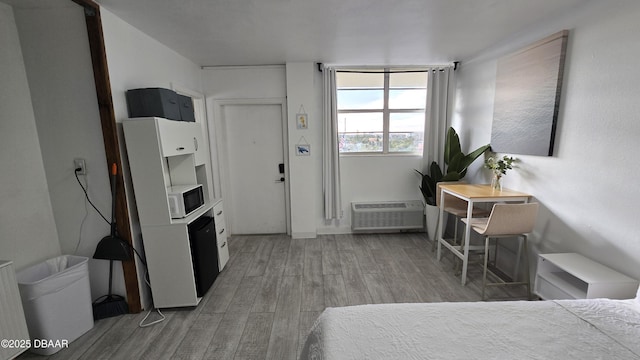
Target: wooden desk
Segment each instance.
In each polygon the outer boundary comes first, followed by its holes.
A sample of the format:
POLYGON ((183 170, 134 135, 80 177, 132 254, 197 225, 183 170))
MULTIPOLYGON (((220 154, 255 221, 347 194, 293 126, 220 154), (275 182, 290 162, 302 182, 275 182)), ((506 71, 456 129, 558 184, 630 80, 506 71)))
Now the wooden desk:
POLYGON ((462 285, 466 285, 466 277, 468 266, 468 261, 471 227, 466 225, 464 236, 464 247, 454 246, 443 239, 443 223, 445 198, 445 194, 449 194, 468 202, 467 212, 467 224, 471 223, 473 208, 475 203, 498 202, 528 202, 531 195, 507 189, 499 190, 493 190, 489 184, 462 184, 445 184, 441 185, 440 213, 439 217, 437 256, 438 262, 441 257, 441 246, 443 245, 450 250, 463 261, 461 280, 462 285))

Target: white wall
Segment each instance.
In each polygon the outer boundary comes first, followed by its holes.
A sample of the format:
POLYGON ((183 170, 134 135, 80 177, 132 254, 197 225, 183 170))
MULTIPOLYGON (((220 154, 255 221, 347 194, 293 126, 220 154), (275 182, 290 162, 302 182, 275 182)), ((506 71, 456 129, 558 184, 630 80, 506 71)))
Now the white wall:
MULTIPOLYGON (((116 121, 120 122, 128 117, 125 94, 128 89, 152 87, 175 88, 186 89, 197 92, 203 92, 200 79, 201 71, 197 65, 123 21, 105 8, 101 8, 104 37, 116 121)), ((139 223, 137 219, 137 212, 126 159, 126 154, 121 126, 119 126, 119 138, 123 159, 123 171, 125 178, 129 210, 132 218, 132 232, 136 249, 142 249, 139 223)), ((138 274, 141 291, 142 306, 149 307, 150 297, 143 280, 144 272, 144 265, 137 261, 138 274)), ((121 274, 118 278, 118 287, 113 287, 120 293, 124 293, 124 283, 121 274)), ((109 196, 108 188, 102 195, 109 196)), ((106 160, 103 165, 107 167, 106 160)))
MULTIPOLYGON (((458 78, 457 105, 454 123, 462 128, 462 142, 470 148, 490 141, 497 58, 562 29, 570 29, 568 49, 555 144, 554 157, 514 155, 520 159, 517 170, 511 170, 504 179, 504 186, 532 193, 542 206, 532 241, 537 252, 577 252, 636 278, 640 278, 640 234, 636 229, 640 191, 634 181, 640 174, 636 155, 640 149, 640 104, 637 100, 640 71, 637 66, 640 55, 640 43, 637 35, 640 31, 640 3, 629 0, 612 3, 593 3, 579 11, 552 19, 491 49, 473 59, 463 60, 458 78)), ((482 183, 489 180, 487 171, 479 170, 480 160, 468 178, 482 183)))
POLYGON ((317 67, 311 62, 303 63, 286 63, 286 70, 288 115, 289 155, 289 181, 291 196, 291 234, 293 238, 315 238, 317 234, 317 216, 322 216, 322 212, 318 212, 317 201, 322 191, 322 175, 321 171, 322 151, 322 121, 315 89, 317 67), (310 156, 296 156, 295 145, 304 142, 310 144, 310 156), (296 114, 303 112, 308 113, 307 129, 298 129, 296 114))
POLYGON ((338 228, 325 228, 324 231, 346 233, 350 232, 351 220, 351 202, 370 201, 419 200, 423 199, 418 187, 420 179, 414 169, 422 169, 422 160, 421 156, 403 155, 391 155, 389 156, 341 156, 340 161, 344 216, 338 228))
MULTIPOLYGON (((68 0, 49 1, 46 7, 16 8, 15 12, 31 94, 50 196, 62 253, 79 255, 91 258, 100 239, 109 233, 109 226, 85 200, 85 196, 74 175, 73 159, 77 157, 86 159, 87 175, 78 177, 88 189, 89 196, 105 217, 110 218, 111 197, 104 194, 105 189, 109 189, 109 183, 89 47, 83 8, 68 0)), ((108 261, 91 259, 89 263, 90 277, 93 299, 105 294, 108 288, 108 261)))
MULTIPOLYGON (((315 64, 311 62, 289 63, 284 66, 206 68, 203 77, 205 93, 209 110, 214 109, 216 100, 231 99, 262 99, 287 97, 288 110, 288 146, 289 150, 292 222, 292 237, 313 237, 317 234, 350 233, 350 201, 377 201, 422 199, 418 187, 419 179, 413 171, 421 166, 421 158, 416 156, 346 156, 341 158, 341 171, 344 218, 339 221, 326 222, 323 215, 321 142, 322 138, 322 119, 321 102, 322 77, 315 64), (296 157, 292 147, 303 137, 311 144, 312 155, 308 157, 296 157), (301 104, 309 116, 309 128, 305 130, 296 129, 295 115, 300 109, 301 104)), ((210 127, 215 134, 216 121, 214 111, 210 111, 210 127)))
POLYGON ((10 6, 0 3, 0 70, 0 132, 0 213, 0 258, 14 261, 17 270, 61 254, 60 247, 48 189, 28 83, 13 10, 10 6))

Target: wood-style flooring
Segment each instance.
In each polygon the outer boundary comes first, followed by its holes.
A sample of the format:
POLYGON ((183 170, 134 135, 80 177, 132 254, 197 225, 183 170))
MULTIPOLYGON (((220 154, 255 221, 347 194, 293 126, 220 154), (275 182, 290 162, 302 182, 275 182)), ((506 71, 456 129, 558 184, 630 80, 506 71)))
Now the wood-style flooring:
MULTIPOLYGON (((461 286, 459 276, 455 275, 452 256, 446 256, 439 263, 424 233, 333 235, 320 236, 316 239, 292 239, 285 235, 232 236, 229 240, 231 260, 197 307, 185 309, 163 309, 166 320, 153 326, 142 328, 137 326, 146 313, 125 315, 96 321, 94 328, 49 359, 269 359, 284 360, 297 358, 309 329, 324 308, 364 304, 421 302, 464 301, 480 301, 481 269, 470 265, 467 286, 461 286)), ((501 287, 490 289, 489 295, 503 298, 507 295, 501 287)), ((18 359, 48 359, 27 352, 18 359)), ((154 312, 147 321, 157 318, 154 312)))

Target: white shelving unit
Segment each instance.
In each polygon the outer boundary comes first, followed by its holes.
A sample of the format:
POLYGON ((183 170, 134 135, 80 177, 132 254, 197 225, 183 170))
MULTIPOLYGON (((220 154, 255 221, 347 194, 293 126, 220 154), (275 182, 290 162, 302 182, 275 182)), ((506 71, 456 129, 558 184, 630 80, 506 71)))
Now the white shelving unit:
POLYGON ((638 281, 596 262, 575 253, 559 253, 555 254, 539 254, 534 290, 535 294, 544 300, 559 299, 590 299, 597 298, 626 299, 635 297, 638 286, 638 281))
POLYGON ((196 306, 201 299, 197 296, 188 230, 188 225, 202 216, 209 216, 215 220, 219 270, 222 271, 229 257, 222 199, 212 199, 212 181, 207 174, 211 174, 208 151, 204 145, 201 125, 194 122, 183 122, 154 117, 129 119, 123 122, 128 158, 142 234, 154 303, 157 308, 196 306), (171 218, 167 196, 167 188, 173 186, 202 184, 206 205, 185 218, 177 219, 171 218))

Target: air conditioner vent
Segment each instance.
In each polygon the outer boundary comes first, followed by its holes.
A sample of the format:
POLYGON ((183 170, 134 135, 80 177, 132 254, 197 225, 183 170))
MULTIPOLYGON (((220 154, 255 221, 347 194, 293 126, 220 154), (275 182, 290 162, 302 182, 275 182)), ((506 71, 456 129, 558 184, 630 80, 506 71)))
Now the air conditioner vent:
POLYGON ((424 229, 424 206, 421 200, 410 200, 408 201, 359 202, 352 202, 352 215, 351 219, 353 231, 368 230, 399 230, 424 229))
POLYGON ((402 202, 389 202, 387 203, 357 203, 354 205, 356 209, 392 209, 405 208, 407 207, 406 203, 402 202))

